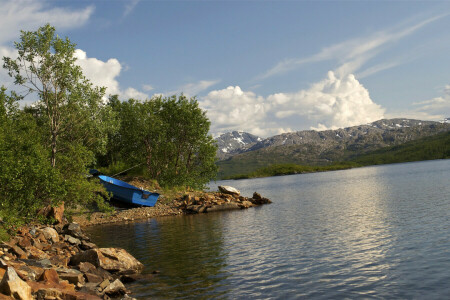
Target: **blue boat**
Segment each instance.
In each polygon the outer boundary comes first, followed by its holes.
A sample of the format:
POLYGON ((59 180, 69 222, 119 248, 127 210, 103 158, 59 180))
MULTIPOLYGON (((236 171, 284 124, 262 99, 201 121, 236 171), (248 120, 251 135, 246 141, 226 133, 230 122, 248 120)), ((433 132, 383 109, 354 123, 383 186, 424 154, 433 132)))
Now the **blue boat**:
POLYGON ((127 183, 117 179, 103 175, 99 175, 98 177, 103 185, 107 191, 112 193, 114 199, 129 204, 140 206, 147 206, 152 207, 156 204, 159 194, 150 192, 139 188, 127 183))

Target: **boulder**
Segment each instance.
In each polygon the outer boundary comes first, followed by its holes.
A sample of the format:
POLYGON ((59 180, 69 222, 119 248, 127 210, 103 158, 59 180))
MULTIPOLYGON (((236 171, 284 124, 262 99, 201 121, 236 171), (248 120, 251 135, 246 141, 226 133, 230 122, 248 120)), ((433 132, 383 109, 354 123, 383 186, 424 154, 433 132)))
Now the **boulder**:
POLYGON ((44 236, 47 241, 52 241, 52 243, 55 243, 59 241, 59 237, 57 231, 54 229, 50 227, 46 227, 41 230, 44 236))
POLYGON ((229 186, 218 186, 218 188, 221 193, 233 195, 235 196, 239 196, 240 195, 240 191, 233 187, 229 186))
POLYGON ((25 300, 32 300, 31 288, 26 282, 19 278, 16 272, 12 267, 8 267, 4 276, 0 284, 0 292, 8 296, 10 296, 16 299, 25 300))
POLYGON ((252 199, 249 200, 254 204, 260 205, 263 204, 267 204, 272 203, 270 199, 262 197, 259 193, 255 192, 254 193, 252 199))
POLYGON ((108 285, 103 291, 103 293, 109 296, 117 296, 126 294, 127 291, 125 287, 122 282, 118 279, 116 279, 116 280, 108 285))
POLYGON ((68 242, 73 245, 80 245, 81 243, 82 242, 78 239, 70 235, 65 235, 64 238, 64 240, 68 242))
POLYGON ((209 207, 205 210, 208 212, 212 212, 223 211, 229 210, 240 209, 240 206, 236 203, 226 203, 226 204, 211 206, 213 207, 209 207))
POLYGON ((46 269, 38 279, 38 281, 42 281, 47 282, 59 284, 59 277, 57 272, 53 269, 46 269))
POLYGON ((98 248, 84 251, 71 257, 70 264, 74 265, 78 265, 82 262, 88 262, 92 264, 96 267, 100 267, 108 271, 115 272, 129 270, 139 271, 143 268, 142 264, 125 250, 118 248, 98 248))
POLYGON ((60 279, 65 280, 74 285, 83 284, 85 281, 83 273, 77 270, 73 269, 61 268, 59 268, 56 270, 58 274, 60 279))

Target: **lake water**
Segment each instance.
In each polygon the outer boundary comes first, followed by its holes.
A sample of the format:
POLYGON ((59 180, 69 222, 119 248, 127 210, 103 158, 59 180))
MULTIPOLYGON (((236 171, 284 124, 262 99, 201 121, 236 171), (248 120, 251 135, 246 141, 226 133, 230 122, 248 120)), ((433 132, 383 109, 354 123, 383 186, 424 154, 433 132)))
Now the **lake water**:
POLYGON ((148 280, 144 280, 128 285, 137 299, 158 298, 292 299, 389 298, 414 299, 448 299, 450 295, 450 160, 432 161, 378 166, 339 171, 246 180, 216 182, 239 188, 244 196, 251 196, 254 190, 273 200, 273 204, 244 210, 176 217, 165 217, 138 223, 90 227, 87 231, 99 246, 124 248, 145 264, 147 273, 157 270, 161 273, 148 280))

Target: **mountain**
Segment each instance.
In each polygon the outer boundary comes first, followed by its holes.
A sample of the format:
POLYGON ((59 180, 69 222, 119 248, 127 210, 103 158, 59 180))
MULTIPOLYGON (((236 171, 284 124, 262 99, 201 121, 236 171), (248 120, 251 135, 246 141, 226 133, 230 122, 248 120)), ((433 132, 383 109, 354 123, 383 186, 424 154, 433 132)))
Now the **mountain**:
POLYGON ((398 145, 403 143, 450 130, 450 124, 446 123, 405 119, 384 119, 372 123, 335 130, 317 131, 309 130, 280 134, 257 142, 252 145, 248 144, 246 148, 242 148, 218 163, 219 167, 219 177, 252 172, 259 168, 273 164, 290 163, 309 165, 326 165, 336 161, 341 161, 375 150, 385 147, 398 145))
POLYGON ((241 153, 245 151, 250 147, 263 139, 259 137, 245 132, 234 131, 232 132, 225 133, 216 138, 216 142, 218 146, 217 155, 217 159, 222 160, 228 158, 236 154, 241 153))

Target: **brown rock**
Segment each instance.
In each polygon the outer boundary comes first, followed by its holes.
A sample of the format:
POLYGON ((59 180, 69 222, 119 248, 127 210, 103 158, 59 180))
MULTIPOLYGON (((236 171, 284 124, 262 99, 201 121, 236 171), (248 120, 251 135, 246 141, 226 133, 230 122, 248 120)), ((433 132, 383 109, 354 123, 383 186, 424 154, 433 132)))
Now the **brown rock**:
POLYGON ((61 255, 55 255, 50 257, 50 262, 51 260, 52 265, 60 267, 67 267, 69 263, 70 259, 69 257, 61 255))
POLYGON ((109 296, 117 296, 126 294, 127 291, 125 287, 122 282, 118 279, 116 279, 116 280, 108 285, 103 291, 103 293, 109 296))
POLYGON ((69 235, 65 235, 64 238, 64 240, 68 242, 73 245, 80 245, 81 243, 82 242, 78 239, 74 237, 69 235))
POLYGON ((241 207, 244 208, 248 208, 253 206, 253 204, 249 201, 246 200, 241 202, 241 207))
POLYGON ((59 277, 57 272, 53 269, 46 269, 38 279, 37 281, 42 281, 50 283, 54 283, 59 284, 59 277))
POLYGON ((143 265, 126 251, 126 250, 118 248, 99 248, 85 251, 71 257, 70 263, 73 265, 77 265, 82 262, 87 262, 92 263, 95 267, 100 267, 106 270, 116 272, 116 271, 133 270, 137 271, 142 269, 143 265))
POLYGON ((54 229, 50 227, 45 227, 47 228, 42 229, 42 232, 45 237, 45 239, 48 241, 52 241, 50 242, 55 243, 59 241, 59 237, 57 231, 54 229))
POLYGON ((33 246, 30 246, 25 249, 28 254, 28 257, 31 259, 42 259, 49 258, 49 256, 43 251, 33 246))
POLYGON ((76 285, 79 283, 83 284, 85 281, 83 273, 77 270, 73 269, 61 268, 59 268, 55 271, 57 271, 59 278, 63 280, 67 280, 70 283, 76 285))
POLYGON ((63 223, 64 207, 64 202, 62 202, 59 206, 55 207, 51 207, 49 217, 51 217, 55 219, 55 224, 58 224, 63 223))
POLYGON ((23 248, 25 248, 31 246, 31 238, 27 236, 24 236, 18 243, 19 246, 23 248))
POLYGON ((206 211, 209 212, 224 211, 229 210, 240 209, 240 207, 238 204, 234 203, 226 203, 228 204, 217 205, 207 208, 206 211))
POLYGON ((101 276, 91 273, 87 273, 83 274, 85 275, 87 282, 94 283, 100 283, 104 280, 101 276))
POLYGON ((84 250, 94 249, 95 248, 99 248, 94 243, 88 242, 84 240, 82 240, 81 243, 80 248, 84 250))
POLYGON ((110 285, 110 281, 107 279, 105 280, 99 284, 99 287, 102 292, 104 289, 110 285))
POLYGON ((11 247, 11 251, 21 259, 25 259, 29 257, 28 256, 27 253, 18 246, 16 245, 15 245, 11 247))
POLYGON ((13 300, 15 299, 9 296, 3 295, 5 294, 0 294, 0 300, 13 300))
POLYGON ((29 285, 24 281, 20 279, 16 272, 12 267, 8 267, 6 271, 0 284, 0 292, 8 296, 12 296, 16 299, 25 300, 32 300, 31 289, 29 285))

